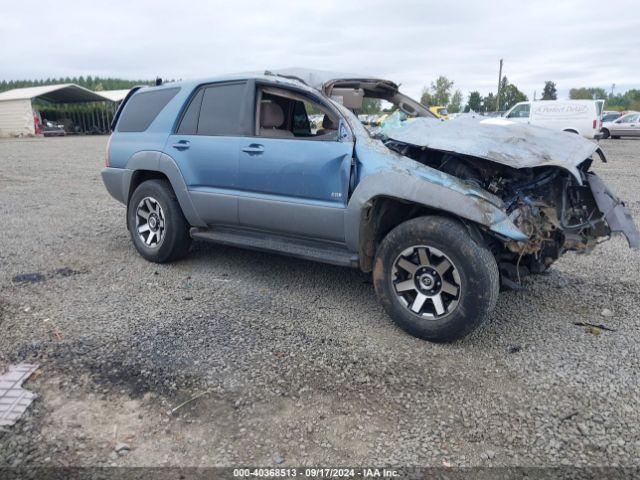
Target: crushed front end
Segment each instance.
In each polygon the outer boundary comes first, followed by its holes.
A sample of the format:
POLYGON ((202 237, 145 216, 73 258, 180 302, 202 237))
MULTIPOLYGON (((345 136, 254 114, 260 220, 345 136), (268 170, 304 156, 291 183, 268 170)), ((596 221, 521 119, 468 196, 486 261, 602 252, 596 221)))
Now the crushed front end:
MULTIPOLYGON (((485 230, 485 235, 498 262, 504 283, 508 286, 528 273, 541 273, 565 252, 588 253, 600 242, 610 237, 613 232, 619 232, 625 235, 631 248, 640 248, 640 236, 627 207, 611 192, 597 175, 590 171, 593 159, 587 158, 566 168, 552 162, 542 162, 536 166, 512 166, 478 157, 411 144, 387 137, 382 139, 387 147, 407 157, 461 179, 476 187, 480 187, 502 199, 507 216, 529 239, 523 242, 507 239, 485 230)), ((595 148, 599 155, 604 160, 604 154, 595 148)))

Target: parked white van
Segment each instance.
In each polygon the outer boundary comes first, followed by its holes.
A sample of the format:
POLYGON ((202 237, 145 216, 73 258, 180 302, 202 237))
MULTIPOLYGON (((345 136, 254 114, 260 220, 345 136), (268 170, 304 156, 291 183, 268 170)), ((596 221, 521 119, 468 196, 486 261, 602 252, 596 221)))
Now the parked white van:
POLYGON ((591 139, 601 139, 600 129, 604 100, 569 100, 565 101, 549 100, 533 101, 519 102, 506 112, 504 117, 512 121, 525 123, 578 134, 591 139))

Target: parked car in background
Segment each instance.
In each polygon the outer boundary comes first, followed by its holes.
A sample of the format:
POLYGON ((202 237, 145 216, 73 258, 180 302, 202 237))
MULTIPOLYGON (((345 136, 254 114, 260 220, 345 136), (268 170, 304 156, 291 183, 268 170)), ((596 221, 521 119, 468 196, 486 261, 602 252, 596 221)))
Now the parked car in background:
POLYGON ((618 111, 604 111, 602 117, 602 123, 611 122, 619 118, 623 115, 623 113, 618 111))
POLYGON ((443 106, 431 106, 428 110, 438 118, 445 120, 449 120, 449 114, 447 109, 443 106))
POLYGON ((640 247, 640 236, 626 207, 591 169, 595 154, 605 157, 598 145, 583 138, 541 128, 515 125, 502 119, 440 121, 423 105, 400 92, 398 85, 388 80, 354 75, 347 77, 328 72, 293 69, 236 75, 133 89, 115 115, 102 178, 111 195, 127 206, 126 224, 136 249, 148 261, 163 263, 187 256, 192 238, 282 254, 369 271, 382 306, 399 326, 417 337, 435 341, 449 341, 466 335, 486 319, 497 300, 500 285, 513 285, 525 273, 541 273, 567 251, 589 252, 614 232, 623 232, 632 248, 640 247), (393 104, 393 117, 377 136, 369 133, 355 114, 365 99, 381 99, 393 104), (314 132, 310 126, 310 112, 323 114, 322 127, 314 132))
POLYGON ((62 124, 54 121, 44 120, 41 126, 41 131, 44 137, 54 136, 62 136, 66 135, 64 127, 62 124))
POLYGON ((630 112, 613 121, 603 123, 602 130, 601 129, 603 138, 608 138, 617 139, 623 136, 628 137, 640 137, 640 113, 636 112, 630 112))
POLYGON ((531 124, 581 135, 587 138, 594 139, 600 138, 601 120, 604 100, 573 100, 561 101, 543 100, 541 101, 532 101, 520 102, 513 106, 503 117, 515 122, 531 124))

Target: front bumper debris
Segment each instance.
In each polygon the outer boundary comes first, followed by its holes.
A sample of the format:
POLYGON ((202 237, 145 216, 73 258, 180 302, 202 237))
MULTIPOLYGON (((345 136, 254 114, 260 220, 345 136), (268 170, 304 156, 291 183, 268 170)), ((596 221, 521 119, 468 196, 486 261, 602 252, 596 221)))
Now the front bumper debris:
POLYGON ((609 227, 612 232, 621 232, 626 238, 630 248, 636 249, 640 249, 640 234, 633 220, 630 212, 623 202, 612 193, 601 179, 593 173, 589 172, 587 175, 587 179, 597 205, 604 217, 609 227))

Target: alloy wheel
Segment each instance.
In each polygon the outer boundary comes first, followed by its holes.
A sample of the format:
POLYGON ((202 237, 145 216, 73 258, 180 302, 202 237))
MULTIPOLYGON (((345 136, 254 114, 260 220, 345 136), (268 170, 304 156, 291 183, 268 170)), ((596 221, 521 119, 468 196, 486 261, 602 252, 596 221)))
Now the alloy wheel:
POLYGON ((136 212, 136 230, 141 241, 149 248, 158 248, 162 243, 165 236, 165 218, 163 210, 159 202, 152 197, 144 197, 138 204, 136 212))
POLYGON ((444 317, 453 312, 457 306, 460 298, 462 289, 460 277, 457 269, 451 260, 441 251, 433 247, 422 245, 406 248, 394 261, 391 275, 394 290, 399 301, 413 313, 429 319, 436 319, 444 317))

